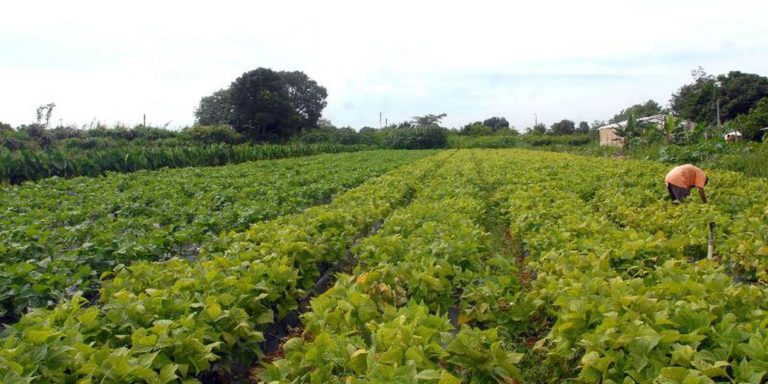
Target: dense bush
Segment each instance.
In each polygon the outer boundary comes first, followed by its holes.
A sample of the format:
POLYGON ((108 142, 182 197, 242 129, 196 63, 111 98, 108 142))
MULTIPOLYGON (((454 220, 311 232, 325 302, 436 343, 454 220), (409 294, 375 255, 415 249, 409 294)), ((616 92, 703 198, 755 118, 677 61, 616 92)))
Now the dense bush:
POLYGON ((20 150, 12 151, 0 146, 0 183, 18 183, 29 180, 36 180, 53 176, 69 177, 82 176, 98 176, 110 172, 131 172, 144 169, 177 168, 192 166, 214 166, 256 160, 283 158, 323 153, 349 152, 367 149, 371 147, 359 145, 343 145, 327 143, 309 145, 229 145, 225 144, 154 147, 128 145, 114 148, 84 150, 60 147, 43 150, 20 150))
POLYGON ((362 136, 352 128, 347 127, 345 128, 341 128, 336 131, 335 140, 331 141, 341 144, 362 144, 362 136))
POLYGON ((448 141, 448 133, 447 129, 435 126, 427 126, 425 127, 403 128, 386 128, 382 130, 382 137, 381 146, 386 148, 401 149, 419 149, 442 148, 447 147, 448 141))
POLYGON ((450 134, 448 137, 448 144, 450 148, 504 148, 521 147, 522 143, 521 136, 517 135, 501 135, 479 136, 466 136, 458 134, 450 134))
POLYGON ((297 137, 294 141, 305 144, 312 144, 324 142, 332 142, 334 134, 334 130, 330 129, 318 129, 311 130, 297 137))
POLYGON ((768 169, 765 165, 765 161, 768 157, 768 145, 760 143, 727 143, 721 139, 713 139, 686 146, 670 145, 655 147, 651 147, 643 151, 638 150, 632 153, 632 157, 637 157, 674 164, 692 163, 707 168, 715 168, 741 172, 749 176, 762 177, 768 177, 768 169))
POLYGON ((729 149, 728 144, 721 140, 714 140, 701 142, 691 145, 667 145, 661 146, 658 150, 658 156, 655 160, 670 163, 700 163, 715 155, 724 153, 729 149))
POLYGON ((501 148, 524 147, 536 148, 541 147, 552 149, 557 146, 578 147, 597 143, 596 139, 587 134, 559 135, 529 134, 523 135, 515 134, 515 130, 507 132, 484 136, 468 136, 460 134, 450 134, 448 139, 449 147, 454 148, 501 148))
POLYGON ((54 141, 58 141, 68 139, 78 139, 83 138, 87 135, 86 131, 77 129, 73 127, 65 127, 57 127, 49 130, 48 133, 54 141))
POLYGON ((477 122, 475 123, 466 125, 458 132, 462 135, 475 136, 490 135, 494 134, 494 129, 481 123, 477 122))
POLYGON ((217 125, 209 126, 197 125, 181 131, 182 133, 189 137, 194 142, 202 144, 215 144, 219 143, 230 144, 240 144, 246 141, 245 137, 228 126, 224 125, 217 125))
POLYGON ((534 147, 555 145, 578 146, 589 144, 592 140, 587 134, 559 135, 543 135, 533 134, 531 135, 526 135, 522 136, 522 140, 526 145, 534 147))
POLYGON ((742 146, 704 164, 706 166, 714 167, 733 171, 737 171, 749 176, 768 178, 768 168, 766 165, 766 159, 768 159, 768 144, 762 144, 748 145, 742 146))
POLYGON ((346 145, 357 145, 359 144, 375 146, 380 144, 381 138, 381 134, 379 130, 368 128, 363 128, 359 132, 349 127, 338 128, 333 127, 329 128, 319 128, 310 130, 304 133, 292 141, 305 144, 324 143, 330 143, 346 145))
POLYGON ((726 130, 737 130, 742 132, 744 139, 756 141, 761 141, 764 137, 765 131, 762 129, 768 127, 768 96, 758 101, 748 114, 741 114, 734 119, 726 123, 726 130))
POLYGON ((174 131, 162 128, 142 126, 137 126, 133 128, 129 128, 124 126, 119 126, 112 128, 108 128, 104 126, 98 126, 94 128, 85 130, 86 136, 89 137, 104 137, 114 139, 119 139, 131 141, 135 140, 154 141, 176 137, 180 134, 179 131, 174 131))

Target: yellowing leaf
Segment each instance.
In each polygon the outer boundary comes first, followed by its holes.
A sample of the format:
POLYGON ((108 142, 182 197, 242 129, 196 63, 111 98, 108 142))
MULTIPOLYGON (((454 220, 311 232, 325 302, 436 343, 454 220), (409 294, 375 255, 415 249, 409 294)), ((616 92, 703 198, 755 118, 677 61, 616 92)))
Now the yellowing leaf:
POLYGON ((367 360, 368 352, 364 349, 361 348, 352 353, 349 361, 348 366, 354 370, 358 375, 362 375, 366 373, 367 369, 367 360))
POLYGON ((424 370, 420 372, 413 378, 420 380, 439 380, 441 377, 441 371, 437 370, 424 370))
POLYGON ((581 364, 585 366, 590 366, 595 364, 599 358, 599 354, 597 352, 593 351, 584 355, 581 360, 581 364))
POLYGON ((100 311, 96 308, 93 307, 86 310, 81 314, 77 316, 77 320, 84 325, 88 327, 95 325, 99 312, 100 311))
POLYGON ((438 384, 461 384, 461 380, 460 380, 448 372, 446 371, 442 371, 439 379, 438 384))
POLYGON ((205 311, 208 316, 213 319, 217 319, 222 313, 222 309, 220 305, 218 303, 214 302, 213 303, 209 303, 206 307, 205 311))
POLYGON ((31 342, 35 344, 40 344, 46 342, 47 338, 55 334, 55 332, 51 330, 29 330, 26 335, 26 339, 31 342))
POLYGON ((10 368, 12 372, 16 373, 18 375, 22 375, 24 370, 24 368, 22 365, 15 362, 11 360, 4 360, 4 364, 5 364, 10 368))

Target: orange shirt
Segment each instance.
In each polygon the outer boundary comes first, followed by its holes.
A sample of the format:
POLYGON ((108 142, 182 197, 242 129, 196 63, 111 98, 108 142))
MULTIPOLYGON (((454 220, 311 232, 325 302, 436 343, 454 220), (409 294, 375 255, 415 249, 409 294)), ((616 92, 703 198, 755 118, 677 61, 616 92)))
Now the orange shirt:
POLYGON ((706 180, 706 174, 699 168, 690 164, 684 164, 686 165, 681 165, 674 168, 666 175, 665 182, 682 188, 690 188, 694 187, 703 188, 706 180))

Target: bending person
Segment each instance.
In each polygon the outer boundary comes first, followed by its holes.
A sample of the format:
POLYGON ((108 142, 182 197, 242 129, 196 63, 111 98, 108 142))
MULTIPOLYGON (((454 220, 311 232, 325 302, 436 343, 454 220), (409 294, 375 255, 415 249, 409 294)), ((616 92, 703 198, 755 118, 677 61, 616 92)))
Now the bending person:
POLYGON ((707 199, 703 188, 708 184, 708 178, 704 172, 699 168, 690 164, 685 164, 673 168, 665 177, 666 186, 673 203, 678 204, 684 201, 688 196, 692 188, 697 188, 701 199, 703 203, 707 203, 707 199))

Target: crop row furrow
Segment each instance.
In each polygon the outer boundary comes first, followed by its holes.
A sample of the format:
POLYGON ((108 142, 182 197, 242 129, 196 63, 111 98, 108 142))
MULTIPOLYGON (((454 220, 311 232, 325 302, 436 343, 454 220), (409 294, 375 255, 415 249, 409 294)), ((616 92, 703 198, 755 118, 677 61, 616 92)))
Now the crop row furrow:
POLYGON ((487 206, 480 176, 475 172, 470 153, 465 151, 456 156, 429 179, 410 205, 398 209, 375 235, 365 239, 354 249, 359 263, 353 275, 341 275, 335 286, 311 302, 312 311, 303 315, 304 334, 287 341, 284 346, 284 357, 260 369, 260 379, 266 382, 402 382, 438 380, 447 383, 469 380, 511 380, 518 376, 515 364, 520 355, 502 348, 498 328, 481 329, 468 324, 482 325, 484 321, 505 311, 498 304, 498 299, 513 294, 517 290, 513 261, 491 252, 489 235, 482 225, 487 206), (453 325, 449 315, 455 308, 458 312, 453 325))

